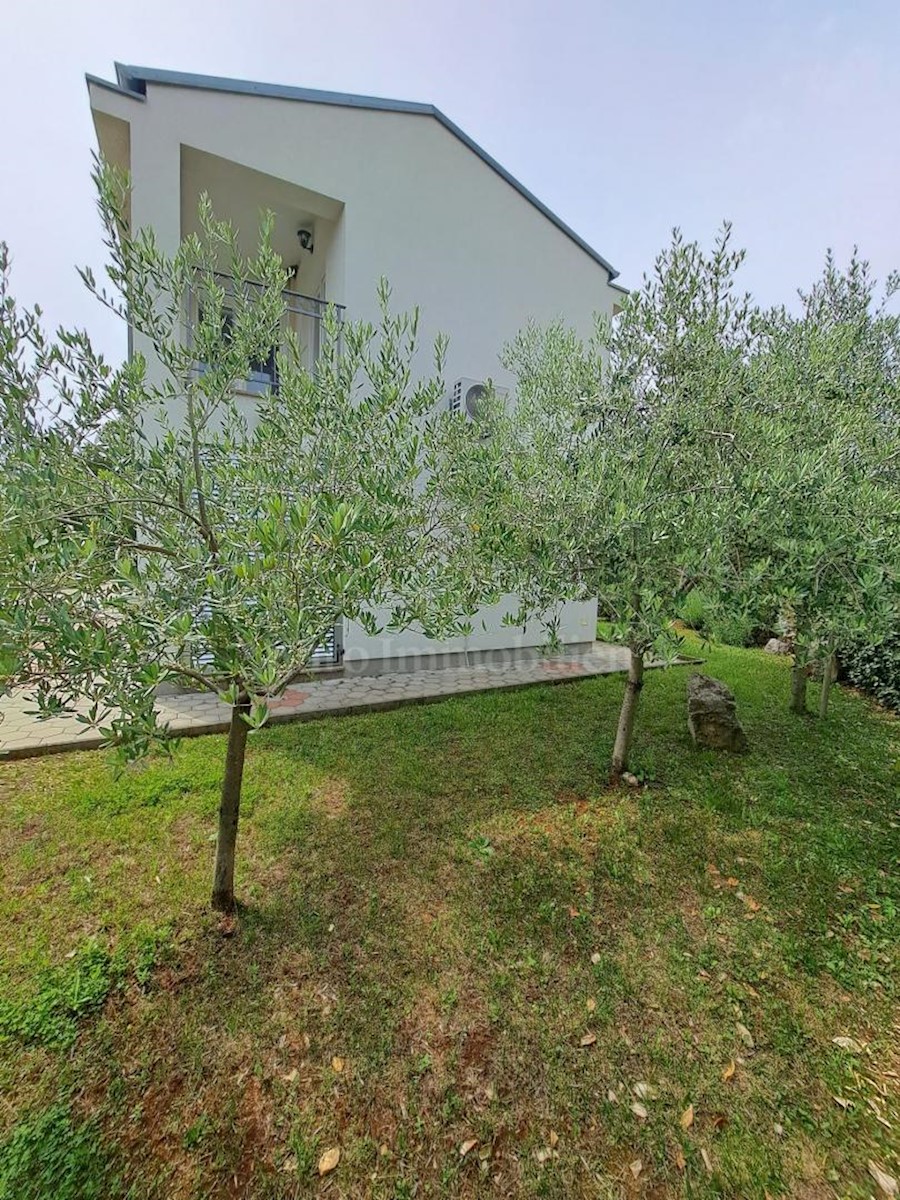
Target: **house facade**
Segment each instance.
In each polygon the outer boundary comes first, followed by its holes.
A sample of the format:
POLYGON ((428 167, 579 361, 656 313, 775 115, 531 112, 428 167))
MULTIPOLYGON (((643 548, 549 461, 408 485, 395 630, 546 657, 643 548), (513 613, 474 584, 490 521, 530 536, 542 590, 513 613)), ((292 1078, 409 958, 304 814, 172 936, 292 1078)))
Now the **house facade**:
MULTIPOLYGON (((100 150, 107 159, 130 172, 132 184, 130 219, 134 229, 151 225, 161 248, 173 253, 184 236, 196 230, 199 196, 208 192, 217 216, 234 224, 248 253, 255 248, 261 209, 274 213, 273 245, 293 274, 286 300, 289 319, 313 366, 325 307, 332 302, 345 319, 377 321, 377 281, 387 277, 397 309, 419 307, 423 372, 430 368, 430 345, 439 332, 450 337, 445 371, 450 405, 474 383, 490 378, 498 386, 512 385, 497 359, 502 348, 530 319, 545 324, 559 317, 588 336, 594 312, 610 312, 621 295, 614 268, 446 117, 429 105, 117 65, 115 82, 87 76, 90 102, 100 150)), ((513 599, 479 614, 472 636, 438 644, 412 631, 371 637, 347 621, 321 656, 352 670, 383 670, 538 652, 546 636, 540 622, 512 629, 501 621, 515 606, 513 599)), ((594 604, 569 604, 562 614, 560 637, 575 652, 593 641, 596 617, 594 604)), ((261 363, 247 384, 248 400, 270 382, 271 364, 261 363)), ((134 348, 146 354, 151 372, 163 370, 136 335, 134 348)))

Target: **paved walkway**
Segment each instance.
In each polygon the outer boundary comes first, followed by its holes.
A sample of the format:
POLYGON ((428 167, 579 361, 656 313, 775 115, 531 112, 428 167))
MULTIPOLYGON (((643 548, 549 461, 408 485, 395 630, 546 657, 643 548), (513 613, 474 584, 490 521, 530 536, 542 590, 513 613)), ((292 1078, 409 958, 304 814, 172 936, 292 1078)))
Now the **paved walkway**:
MULTIPOLYGON (((374 676, 346 676, 317 678, 291 687, 270 706, 270 722, 274 723, 395 708, 408 703, 425 703, 452 696, 490 690, 560 682, 627 670, 628 652, 622 648, 597 642, 589 653, 575 657, 546 657, 531 661, 393 673, 374 676)), ((40 721, 26 713, 33 705, 18 693, 0 700, 0 759, 20 758, 68 750, 96 748, 102 741, 101 735, 68 717, 40 721)), ((157 707, 163 721, 181 736, 225 731, 231 710, 211 694, 185 693, 160 697, 157 707)))

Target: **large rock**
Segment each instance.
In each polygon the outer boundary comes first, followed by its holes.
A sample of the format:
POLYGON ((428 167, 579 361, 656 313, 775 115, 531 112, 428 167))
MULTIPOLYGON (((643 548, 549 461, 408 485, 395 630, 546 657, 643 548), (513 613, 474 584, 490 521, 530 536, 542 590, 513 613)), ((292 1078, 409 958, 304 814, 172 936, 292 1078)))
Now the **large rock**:
POLYGON ((720 749, 738 752, 747 749, 747 738, 737 718, 735 697, 729 688, 719 680, 696 673, 688 679, 688 726, 694 743, 698 748, 720 749))
POLYGON ((793 652, 791 645, 787 640, 776 637, 768 639, 764 647, 765 652, 777 655, 787 655, 793 652))

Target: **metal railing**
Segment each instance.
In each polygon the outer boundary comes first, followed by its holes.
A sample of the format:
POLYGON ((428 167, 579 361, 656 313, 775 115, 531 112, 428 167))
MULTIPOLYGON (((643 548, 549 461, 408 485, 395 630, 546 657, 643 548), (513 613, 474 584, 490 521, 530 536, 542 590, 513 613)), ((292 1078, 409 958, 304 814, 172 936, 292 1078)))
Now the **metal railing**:
MULTIPOLYGON (((329 308, 333 309, 339 327, 344 323, 347 307, 325 299, 286 289, 282 293, 284 308, 282 320, 283 328, 293 332, 300 347, 302 364, 310 371, 314 370, 320 354, 323 340, 323 323, 329 308)), ((282 346, 274 346, 266 361, 254 364, 246 383, 247 392, 256 393, 278 387, 276 355, 282 346)), ((186 334, 188 345, 192 344, 194 323, 198 318, 199 300, 197 292, 192 290, 187 297, 186 334)), ((215 273, 215 279, 225 289, 226 296, 233 294, 234 282, 232 277, 223 273, 215 273)), ((262 291, 265 285, 247 280, 243 285, 246 289, 262 291)), ((198 362, 197 369, 202 372, 204 364, 198 362)))

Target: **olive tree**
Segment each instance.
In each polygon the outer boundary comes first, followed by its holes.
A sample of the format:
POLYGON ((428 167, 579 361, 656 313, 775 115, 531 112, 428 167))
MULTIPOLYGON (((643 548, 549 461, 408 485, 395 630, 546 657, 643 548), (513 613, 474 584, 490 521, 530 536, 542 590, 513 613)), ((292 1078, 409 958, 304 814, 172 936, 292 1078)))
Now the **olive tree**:
POLYGON ((735 274, 743 256, 730 248, 730 230, 726 225, 709 254, 677 233, 640 289, 625 297, 614 321, 600 319, 589 343, 561 325, 524 330, 506 350, 505 362, 516 378, 516 406, 505 412, 495 401, 471 431, 459 431, 456 452, 459 509, 479 535, 483 552, 528 612, 552 612, 565 599, 597 597, 609 638, 629 649, 629 670, 611 761, 613 778, 626 770, 647 657, 673 659, 680 641, 670 621, 687 581, 718 577, 728 541, 733 500, 731 405, 745 383, 748 304, 735 288, 735 274))
POLYGON ((95 354, 84 334, 44 338, 37 314, 22 314, 4 292, 0 372, 19 383, 5 392, 2 439, 6 451, 0 603, 6 686, 26 686, 43 716, 74 712, 132 759, 169 737, 153 704, 159 687, 172 683, 215 694, 231 707, 211 902, 218 911, 233 909, 235 852, 247 734, 266 722, 269 703, 308 670, 313 653, 339 620, 355 619, 369 631, 413 625, 434 636, 457 631, 478 597, 475 572, 456 568, 460 547, 449 544, 441 517, 439 396, 443 344, 436 344, 434 369, 423 380, 415 374, 416 315, 391 315, 383 286, 380 324, 340 323, 330 310, 316 367, 310 371, 284 319, 285 268, 271 248, 267 221, 254 257, 241 255, 235 231, 201 205, 202 235, 188 237, 171 256, 160 250, 151 230, 130 231, 123 218, 125 194, 121 180, 106 168, 98 170, 99 202, 110 257, 107 286, 84 273, 88 285, 147 339, 164 374, 154 378, 139 355, 114 371, 95 354), (246 404, 239 397, 240 384, 278 346, 277 385, 246 404))
POLYGON ((842 643, 863 636, 875 642, 896 627, 900 612, 900 320, 887 307, 898 282, 891 279, 881 298, 866 263, 854 254, 846 270, 840 270, 829 253, 821 278, 800 297, 799 313, 780 308, 757 316, 757 335, 744 402, 734 414, 742 454, 735 459, 738 531, 734 543, 744 557, 735 563, 746 606, 786 612, 791 628, 794 655, 790 708, 797 713, 807 710, 807 679, 815 659, 823 665, 819 715, 826 715, 836 655, 842 643))

